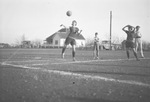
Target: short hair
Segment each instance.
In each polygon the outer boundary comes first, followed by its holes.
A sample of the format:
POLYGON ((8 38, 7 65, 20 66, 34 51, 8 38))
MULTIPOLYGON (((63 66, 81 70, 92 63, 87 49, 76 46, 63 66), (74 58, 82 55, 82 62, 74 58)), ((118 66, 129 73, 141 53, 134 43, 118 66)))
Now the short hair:
POLYGON ((136 28, 140 28, 140 26, 136 26, 136 28))
POLYGON ((128 26, 128 29, 133 30, 132 26, 128 26))
POLYGON ((129 25, 128 28, 132 28, 133 27, 129 25))
POLYGON ((72 24, 75 23, 75 25, 77 25, 77 21, 75 19, 74 21, 73 19, 72 24))
POLYGON ((95 34, 96 35, 98 35, 97 31, 95 34))

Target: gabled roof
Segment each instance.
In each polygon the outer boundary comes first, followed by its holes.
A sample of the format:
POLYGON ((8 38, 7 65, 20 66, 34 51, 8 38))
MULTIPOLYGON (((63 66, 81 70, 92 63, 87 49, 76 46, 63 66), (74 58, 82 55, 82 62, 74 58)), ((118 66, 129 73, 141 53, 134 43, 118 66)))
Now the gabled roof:
MULTIPOLYGON (((68 31, 67 33, 65 28, 64 28, 62 29, 61 29, 57 32, 53 34, 47 38, 46 37, 46 41, 48 41, 52 40, 55 36, 56 35, 57 35, 61 38, 65 38, 64 39, 68 36, 68 31)), ((77 39, 84 40, 86 39, 81 35, 77 37, 77 39)))
POLYGON ((50 36, 46 38, 46 41, 53 39, 56 34, 55 32, 54 34, 53 34, 50 36))
POLYGON ((62 29, 61 29, 57 32, 66 32, 68 30, 64 28, 62 29))

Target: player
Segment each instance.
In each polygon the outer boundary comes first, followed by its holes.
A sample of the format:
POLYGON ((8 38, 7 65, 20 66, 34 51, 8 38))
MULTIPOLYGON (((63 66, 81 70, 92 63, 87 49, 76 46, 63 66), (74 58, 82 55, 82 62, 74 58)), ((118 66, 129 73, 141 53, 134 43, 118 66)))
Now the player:
POLYGON ((127 36, 126 43, 126 50, 128 60, 130 56, 129 57, 129 52, 130 48, 131 48, 134 54, 134 56, 135 56, 137 61, 139 61, 138 56, 137 58, 137 53, 135 49, 134 36, 134 32, 135 28, 133 26, 129 25, 126 26, 121 29, 125 32, 126 32, 127 36), (128 30, 125 29, 128 28, 128 30))
MULTIPOLYGON (((82 30, 81 29, 79 34, 78 31, 79 33, 79 29, 75 26, 77 26, 77 22, 74 20, 72 21, 72 25, 73 26, 69 27, 68 31, 69 29, 69 33, 65 41, 64 46, 62 50, 62 55, 61 53, 62 58, 64 58, 64 54, 66 53, 64 53, 66 49, 67 45, 71 44, 72 48, 72 53, 73 61, 76 61, 75 56, 75 51, 76 43, 76 39, 79 35, 80 37, 80 34, 82 30)), ((60 25, 63 26, 66 28, 64 25, 60 25)))
POLYGON ((141 38, 142 36, 139 30, 140 28, 140 26, 136 26, 135 33, 135 49, 137 53, 138 47, 140 48, 140 53, 142 57, 143 59, 144 57, 142 45, 142 39, 141 38))
POLYGON ((94 59, 99 59, 99 39, 97 35, 98 35, 97 31, 95 34, 94 40, 94 44, 93 53, 94 59))

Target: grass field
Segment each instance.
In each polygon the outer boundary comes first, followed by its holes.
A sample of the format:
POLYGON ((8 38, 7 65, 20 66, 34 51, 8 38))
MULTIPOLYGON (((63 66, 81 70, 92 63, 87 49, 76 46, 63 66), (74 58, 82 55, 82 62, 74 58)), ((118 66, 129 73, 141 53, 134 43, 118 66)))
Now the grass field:
MULTIPOLYGON (((66 49, 66 54, 64 59, 61 59, 60 55, 61 53, 61 49, 0 49, 0 102, 149 102, 150 100, 150 52, 144 52, 145 56, 145 59, 140 58, 140 61, 136 61, 133 55, 133 52, 130 53, 131 59, 127 60, 126 53, 125 51, 100 51, 100 60, 93 60, 93 56, 92 51, 81 50, 77 50, 76 57, 77 61, 72 61, 71 49, 66 49)), ((139 58, 140 56, 139 52, 138 54, 139 58)))

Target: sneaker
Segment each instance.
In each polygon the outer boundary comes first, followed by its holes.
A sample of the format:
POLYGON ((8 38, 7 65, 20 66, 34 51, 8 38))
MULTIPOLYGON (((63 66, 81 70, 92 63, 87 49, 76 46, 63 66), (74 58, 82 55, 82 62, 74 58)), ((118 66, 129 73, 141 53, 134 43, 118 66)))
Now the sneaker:
POLYGON ((143 55, 141 58, 145 58, 143 55))
POLYGON ((97 57, 94 59, 99 60, 99 57, 97 57))
POLYGON ((73 61, 76 61, 75 57, 74 59, 73 57, 73 61))

